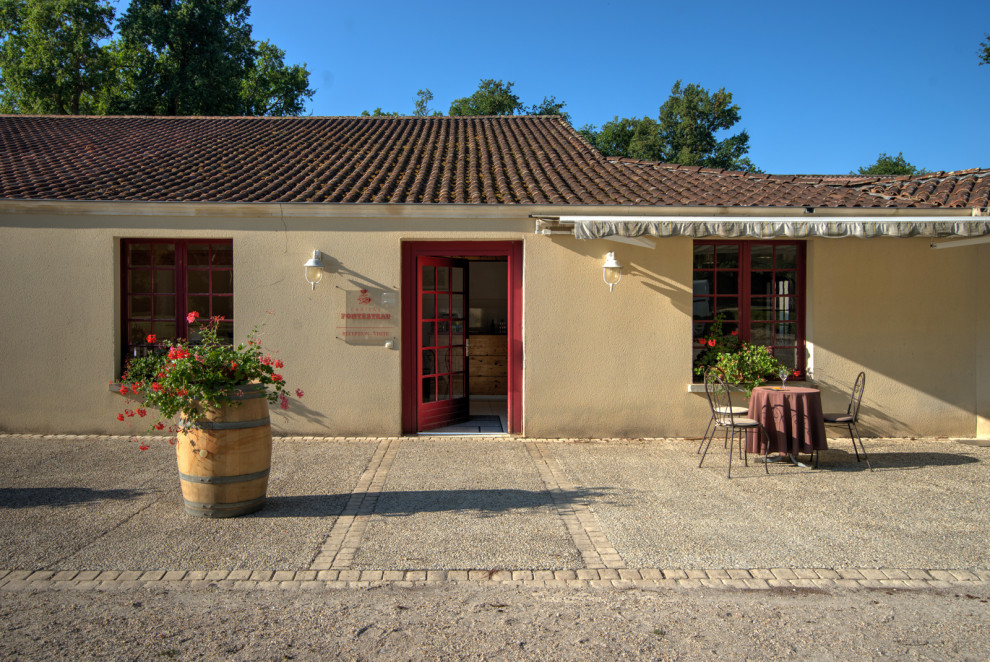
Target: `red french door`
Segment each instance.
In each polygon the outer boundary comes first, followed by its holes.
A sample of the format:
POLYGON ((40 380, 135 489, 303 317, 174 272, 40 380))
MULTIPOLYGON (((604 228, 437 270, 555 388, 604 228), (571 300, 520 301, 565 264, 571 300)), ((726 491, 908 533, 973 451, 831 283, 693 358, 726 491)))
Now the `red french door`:
POLYGON ((522 366, 523 350, 522 313, 523 243, 518 241, 407 241, 402 244, 402 429, 404 433, 414 433, 448 425, 469 414, 468 364, 465 357, 467 294, 467 258, 503 258, 507 264, 508 307, 506 312, 507 330, 507 407, 509 434, 522 433, 522 366))
POLYGON ((467 264, 462 260, 425 256, 418 256, 417 263, 418 326, 417 333, 418 417, 420 429, 443 427, 469 419, 469 403, 465 352, 466 322, 467 264))

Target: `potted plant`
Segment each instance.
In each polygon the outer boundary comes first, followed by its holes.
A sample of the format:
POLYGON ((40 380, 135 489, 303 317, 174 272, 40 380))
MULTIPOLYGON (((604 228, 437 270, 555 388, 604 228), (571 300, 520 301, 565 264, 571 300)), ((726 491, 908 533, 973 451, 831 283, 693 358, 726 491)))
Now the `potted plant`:
POLYGON ((723 330, 724 317, 720 314, 716 316, 707 335, 697 341, 703 348, 695 360, 694 373, 701 376, 711 367, 718 368, 724 373, 727 383, 743 387, 749 396, 753 389, 771 379, 776 379, 784 370, 796 377, 801 374, 797 371, 791 372, 772 353, 771 348, 761 345, 756 345, 739 340, 737 329, 725 334, 723 330))
MULTIPOLYGON (((257 339, 257 327, 249 334, 247 344, 228 345, 219 338, 217 328, 224 318, 217 316, 199 325, 199 340, 196 344, 185 340, 160 342, 153 334, 146 339, 153 347, 151 354, 131 359, 121 379, 120 393, 139 405, 117 415, 118 420, 147 416, 147 408, 155 408, 159 414, 152 425, 152 430, 163 430, 169 420, 178 417, 168 428, 176 433, 177 460, 186 512, 200 517, 230 517, 256 511, 264 505, 271 459, 271 433, 268 405, 278 403, 283 410, 289 408, 289 394, 281 370, 283 362, 265 353, 257 339)), ((190 325, 199 318, 195 310, 186 317, 190 325)), ((303 391, 296 389, 295 396, 302 397, 303 391)))

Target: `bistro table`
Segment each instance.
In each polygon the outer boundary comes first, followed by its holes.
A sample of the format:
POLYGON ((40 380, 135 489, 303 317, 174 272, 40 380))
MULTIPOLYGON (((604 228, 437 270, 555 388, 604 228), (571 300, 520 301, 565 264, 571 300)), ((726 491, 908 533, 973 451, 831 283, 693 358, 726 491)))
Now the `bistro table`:
MULTIPOLYGON (((770 444, 769 452, 787 454, 793 462, 798 463, 793 457, 800 453, 811 454, 815 451, 826 450, 827 446, 820 390, 814 388, 800 387, 756 387, 751 393, 748 416, 760 422, 765 428, 770 444)), ((747 432, 747 452, 763 454, 767 452, 765 439, 756 429, 747 432)))

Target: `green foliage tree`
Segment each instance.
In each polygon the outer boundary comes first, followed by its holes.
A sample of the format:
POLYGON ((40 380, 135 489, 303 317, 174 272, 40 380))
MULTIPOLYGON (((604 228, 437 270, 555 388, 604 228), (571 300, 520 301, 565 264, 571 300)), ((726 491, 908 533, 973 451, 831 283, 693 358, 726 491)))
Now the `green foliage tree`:
POLYGON ((880 153, 876 162, 868 166, 860 167, 857 172, 861 175, 922 175, 927 173, 928 171, 917 167, 907 162, 901 152, 895 157, 884 153, 880 153))
POLYGON ((309 73, 304 64, 287 66, 285 62, 285 52, 266 40, 256 44, 256 52, 253 66, 248 69, 241 81, 240 95, 242 106, 240 114, 246 115, 289 116, 302 115, 305 110, 305 99, 311 99, 314 94, 308 83, 309 73))
POLYGON ((449 116, 512 115, 523 111, 524 107, 517 95, 512 92, 513 82, 504 83, 500 80, 484 79, 480 82, 478 90, 468 97, 456 99, 450 104, 449 116))
POLYGON ((417 91, 417 99, 414 105, 414 109, 413 116, 419 117, 436 116, 441 116, 440 111, 431 111, 429 104, 434 98, 434 94, 428 89, 422 89, 417 91))
POLYGON ((734 126, 740 119, 739 106, 732 103, 732 94, 722 88, 713 93, 695 84, 683 86, 678 80, 672 88, 670 98, 660 107, 658 119, 646 118, 615 118, 597 130, 592 126, 582 127, 581 132, 594 146, 607 156, 621 156, 640 159, 735 170, 759 171, 745 154, 749 151, 749 137, 745 130, 719 141, 717 134, 734 126))
POLYGON ((98 112, 98 95, 112 79, 111 70, 114 59, 111 47, 103 42, 111 37, 115 10, 107 0, 0 0, 0 111, 8 113, 57 114, 74 114, 98 112))
POLYGON ((979 65, 990 64, 990 34, 986 34, 986 41, 980 43, 981 51, 978 51, 979 65))
POLYGON ((372 111, 364 110, 361 112, 361 116, 366 117, 398 117, 401 115, 397 112, 389 112, 383 111, 382 107, 377 107, 372 111))

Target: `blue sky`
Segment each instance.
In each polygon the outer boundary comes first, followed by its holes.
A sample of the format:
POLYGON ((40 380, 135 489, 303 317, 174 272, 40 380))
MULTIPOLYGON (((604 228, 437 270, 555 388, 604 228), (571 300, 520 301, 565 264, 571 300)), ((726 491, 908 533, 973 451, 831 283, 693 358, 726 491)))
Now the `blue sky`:
POLYGON ((847 173, 875 161, 879 153, 903 154, 910 163, 934 171, 990 166, 990 66, 978 66, 977 52, 990 29, 990 0, 958 0, 936 3, 911 0, 834 2, 612 1, 501 0, 497 2, 388 0, 333 2, 295 0, 251 0, 254 38, 268 39, 286 51, 288 63, 307 63, 316 95, 307 108, 314 115, 356 115, 376 107, 411 115, 418 88, 429 88, 435 96, 432 106, 446 113, 452 99, 470 95, 483 77, 515 82, 514 90, 528 106, 550 95, 565 101, 575 126, 604 123, 614 117, 655 116, 676 80, 729 90, 742 112, 739 127, 749 131, 752 161, 764 171, 776 173, 847 173))

